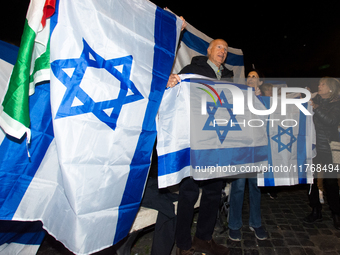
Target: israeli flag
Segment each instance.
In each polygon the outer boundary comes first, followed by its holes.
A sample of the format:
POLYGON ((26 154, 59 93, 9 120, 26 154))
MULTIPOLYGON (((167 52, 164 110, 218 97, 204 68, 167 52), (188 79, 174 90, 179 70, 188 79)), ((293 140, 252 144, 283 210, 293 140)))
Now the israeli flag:
POLYGON ((203 180, 224 177, 229 177, 237 175, 258 172, 262 165, 267 165, 267 141, 265 116, 255 116, 250 110, 247 103, 250 95, 253 106, 257 109, 265 109, 263 105, 255 95, 251 88, 243 85, 208 79, 204 77, 195 75, 180 75, 182 82, 173 88, 166 90, 159 110, 158 125, 158 138, 157 143, 158 157, 159 187, 171 186, 178 183, 184 178, 190 176, 197 180, 203 180), (236 108, 240 111, 235 112, 236 108), (251 90, 249 94, 247 89, 251 90))
MULTIPOLYGON (((263 168, 263 172, 258 175, 258 186, 288 186, 300 184, 309 184, 313 183, 312 158, 316 156, 315 144, 316 142, 314 125, 312 115, 307 115, 300 110, 295 104, 288 104, 286 107, 286 114, 281 115, 281 99, 279 96, 276 111, 270 115, 267 124, 268 146, 268 166, 263 168)), ((268 108, 273 104, 273 97, 262 97, 262 100, 268 108)), ((309 113, 313 114, 312 106, 308 103, 301 104, 309 113)))
POLYGON ((115 244, 128 234, 140 204, 150 163, 150 158, 156 135, 155 118, 173 63, 182 21, 171 14, 144 0, 86 1, 73 1, 59 0, 56 5, 56 13, 51 19, 51 84, 37 86, 35 94, 30 98, 32 139, 29 149, 32 158, 27 157, 26 141, 13 141, 5 138, 1 145, 0 162, 4 183, 1 197, 0 218, 10 220, 42 220, 44 228, 71 251, 78 254, 87 254, 95 252, 115 244))
MULTIPOLYGON (((209 44, 213 39, 200 31, 191 25, 187 21, 187 26, 183 32, 183 36, 176 56, 172 73, 178 73, 187 65, 191 63, 191 59, 195 56, 203 55, 206 56, 209 44)), ((244 63, 243 57, 243 53, 241 49, 234 48, 229 46, 228 51, 227 57, 225 61, 225 65, 228 69, 233 71, 234 75, 234 82, 240 84, 245 84, 244 63)))

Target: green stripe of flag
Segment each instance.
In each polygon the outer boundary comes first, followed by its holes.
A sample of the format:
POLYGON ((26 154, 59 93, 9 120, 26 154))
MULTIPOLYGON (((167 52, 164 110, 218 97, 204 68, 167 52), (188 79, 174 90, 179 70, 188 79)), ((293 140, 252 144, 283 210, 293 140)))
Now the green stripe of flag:
POLYGON ((28 103, 29 94, 28 93, 29 89, 29 85, 30 67, 35 38, 36 34, 29 26, 26 19, 21 43, 18 54, 17 62, 14 67, 13 70, 6 95, 2 104, 3 106, 3 111, 10 117, 15 120, 19 122, 23 125, 28 128, 30 124, 29 112, 28 103))
POLYGON ((29 98, 34 92, 36 84, 43 81, 48 81, 50 77, 49 26, 49 18, 53 13, 55 3, 50 1, 40 0, 31 0, 27 15, 17 60, 12 72, 7 91, 0 109, 0 125, 6 133, 19 139, 26 133, 29 143, 30 135, 29 98))

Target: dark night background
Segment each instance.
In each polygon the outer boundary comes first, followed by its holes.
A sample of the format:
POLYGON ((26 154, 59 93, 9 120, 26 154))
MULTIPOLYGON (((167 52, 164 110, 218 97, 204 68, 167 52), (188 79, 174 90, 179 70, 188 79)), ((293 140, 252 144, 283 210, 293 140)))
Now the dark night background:
MULTIPOLYGON (((246 71, 253 65, 264 73, 266 77, 319 77, 326 76, 340 77, 340 1, 295 1, 293 5, 286 1, 212 1, 196 1, 152 0, 161 8, 167 7, 178 15, 182 16, 192 25, 212 38, 221 38, 227 41, 230 47, 243 49, 246 71)), ((19 45, 29 1, 25 0, 12 0, 3 6, 0 14, 1 20, 0 39, 14 44, 19 45)))

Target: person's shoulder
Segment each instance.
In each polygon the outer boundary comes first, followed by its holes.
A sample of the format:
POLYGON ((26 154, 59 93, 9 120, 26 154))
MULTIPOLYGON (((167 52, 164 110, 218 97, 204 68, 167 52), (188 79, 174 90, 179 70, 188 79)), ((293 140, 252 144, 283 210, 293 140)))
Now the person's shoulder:
POLYGON ((206 56, 196 56, 192 58, 191 63, 191 64, 202 65, 206 65, 208 60, 208 57, 206 56))
POLYGON ((196 73, 198 68, 206 67, 208 58, 205 56, 196 56, 192 58, 191 63, 183 68, 179 73, 179 74, 196 73))
POLYGON ((186 66, 178 73, 181 74, 188 74, 193 73, 193 72, 195 68, 190 64, 186 66))

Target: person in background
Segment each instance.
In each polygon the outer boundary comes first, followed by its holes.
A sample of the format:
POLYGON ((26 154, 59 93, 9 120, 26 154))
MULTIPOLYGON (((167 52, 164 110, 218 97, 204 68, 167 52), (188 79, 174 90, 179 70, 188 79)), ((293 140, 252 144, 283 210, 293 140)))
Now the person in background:
POLYGON ((261 92, 262 97, 263 96, 272 97, 273 89, 273 85, 270 83, 265 83, 263 84, 259 87, 261 92))
MULTIPOLYGON (((270 83, 264 83, 259 87, 260 89, 262 97, 263 96, 272 97, 273 91, 273 85, 270 83)), ((277 197, 277 187, 263 187, 265 188, 261 188, 262 192, 266 193, 272 199, 276 199, 277 197)))
POLYGON ((260 71, 255 69, 248 73, 246 85, 255 89, 255 95, 257 96, 261 95, 261 92, 260 87, 263 83, 264 82, 260 79, 264 78, 264 77, 260 71))
MULTIPOLYGON (((313 159, 313 163, 316 168, 319 163, 322 170, 324 181, 324 188, 327 195, 327 201, 333 216, 333 222, 336 229, 340 230, 340 214, 339 189, 336 171, 330 172, 324 170, 329 168, 329 164, 333 164, 331 149, 329 143, 331 141, 339 141, 338 126, 340 122, 340 99, 339 101, 340 84, 337 79, 329 77, 320 78, 318 89, 318 93, 312 100, 312 104, 314 112, 313 118, 316 134, 316 146, 317 156, 313 159)), ((322 220, 322 206, 319 199, 319 193, 316 176, 309 192, 309 200, 312 212, 302 220, 306 223, 314 223, 322 220)))
MULTIPOLYGON (((225 255, 229 254, 229 249, 222 245, 216 243, 212 238, 213 233, 221 198, 223 183, 223 179, 215 179, 203 181, 196 181, 192 178, 188 177, 183 179, 180 185, 177 214, 176 237, 176 242, 177 246, 176 255, 191 255, 197 252, 206 253, 210 255, 225 255), (199 196, 199 188, 202 188, 202 194, 200 202, 200 207, 195 236, 192 241, 191 232, 191 228, 194 212, 194 206, 199 196)), ((197 56, 192 58, 191 64, 183 68, 179 74, 189 73, 202 75, 210 78, 214 78, 219 80, 224 79, 229 79, 233 76, 233 72, 229 70, 223 65, 227 55, 228 45, 223 39, 216 39, 211 42, 207 50, 207 56, 197 56)), ((180 82, 180 77, 176 74, 171 74, 168 81, 167 87, 173 87, 180 82)))
MULTIPOLYGON (((234 241, 241 241, 241 228, 243 224, 242 219, 242 210, 244 199, 244 194, 246 182, 248 179, 250 208, 249 227, 255 234, 256 238, 260 240, 264 240, 268 238, 268 234, 262 226, 261 217, 261 192, 257 184, 257 178, 255 173, 255 176, 250 176, 253 178, 240 178, 233 181, 231 185, 230 199, 229 216, 229 220, 228 224, 229 230, 229 238, 234 241)), ((247 85, 255 88, 255 94, 259 96, 261 92, 259 88, 263 82, 260 78, 259 71, 254 70, 254 71, 249 72, 247 79, 247 85)))

